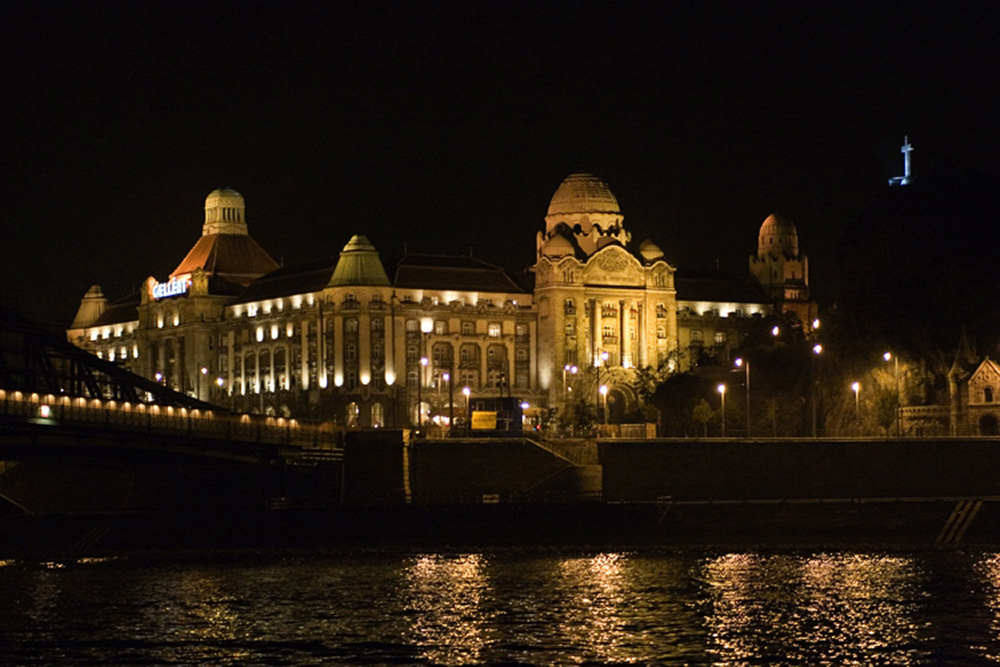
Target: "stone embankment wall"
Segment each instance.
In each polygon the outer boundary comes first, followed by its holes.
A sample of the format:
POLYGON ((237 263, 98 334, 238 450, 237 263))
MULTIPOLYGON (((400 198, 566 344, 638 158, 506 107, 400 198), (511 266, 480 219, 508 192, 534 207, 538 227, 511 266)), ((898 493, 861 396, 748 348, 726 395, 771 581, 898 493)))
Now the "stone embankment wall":
POLYGON ((638 501, 666 498, 677 500, 709 500, 891 498, 985 497, 1000 496, 1000 439, 941 439, 899 440, 786 440, 774 441, 701 440, 599 441, 599 459, 603 469, 603 499, 638 501))

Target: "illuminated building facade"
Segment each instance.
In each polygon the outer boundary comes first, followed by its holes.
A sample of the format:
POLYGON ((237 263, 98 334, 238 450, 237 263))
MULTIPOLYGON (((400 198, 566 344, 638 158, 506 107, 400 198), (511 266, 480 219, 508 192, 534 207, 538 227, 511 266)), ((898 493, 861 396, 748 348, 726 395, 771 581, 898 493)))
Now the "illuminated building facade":
POLYGON ((164 283, 149 277, 140 294, 111 303, 96 285, 87 292, 67 336, 71 342, 175 389, 242 411, 327 420, 358 427, 404 426, 463 415, 467 401, 513 394, 534 406, 563 408, 576 396, 597 399, 598 384, 609 387, 604 399, 614 420, 638 406, 633 382, 640 367, 680 370, 697 362, 686 350, 706 346, 718 351, 737 347, 747 328, 772 310, 767 298, 751 281, 674 269, 654 242, 646 240, 632 253, 617 200, 603 181, 582 172, 565 178, 550 201, 543 230, 536 237, 536 263, 522 276, 471 257, 408 254, 389 265, 364 236, 353 236, 337 257, 295 267, 280 267, 248 234, 243 196, 226 188, 208 195, 201 237, 164 283))

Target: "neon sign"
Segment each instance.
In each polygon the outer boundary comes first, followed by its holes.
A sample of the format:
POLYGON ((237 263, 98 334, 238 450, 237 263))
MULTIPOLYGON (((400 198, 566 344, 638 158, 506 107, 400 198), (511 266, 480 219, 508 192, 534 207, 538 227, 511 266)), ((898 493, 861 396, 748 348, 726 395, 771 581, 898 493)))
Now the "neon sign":
POLYGON ((153 298, 158 300, 184 294, 188 291, 189 281, 185 279, 171 278, 168 282, 164 283, 157 282, 152 285, 151 292, 153 298))

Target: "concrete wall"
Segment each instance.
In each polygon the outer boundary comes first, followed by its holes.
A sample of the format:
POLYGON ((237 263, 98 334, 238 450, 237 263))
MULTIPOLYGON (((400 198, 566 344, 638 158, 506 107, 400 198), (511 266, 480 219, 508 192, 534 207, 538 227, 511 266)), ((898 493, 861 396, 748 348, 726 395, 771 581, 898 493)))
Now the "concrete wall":
POLYGON ((353 505, 390 505, 410 502, 421 505, 575 501, 600 498, 601 471, 597 465, 574 465, 562 457, 544 449, 527 440, 512 438, 427 440, 409 438, 405 431, 351 433, 345 443, 345 503, 353 505))
POLYGON ((791 441, 729 441, 695 440, 619 441, 599 443, 599 459, 603 469, 604 500, 648 500, 669 496, 676 500, 702 499, 873 498, 961 496, 1000 496, 1000 439, 835 441, 827 440, 791 441))

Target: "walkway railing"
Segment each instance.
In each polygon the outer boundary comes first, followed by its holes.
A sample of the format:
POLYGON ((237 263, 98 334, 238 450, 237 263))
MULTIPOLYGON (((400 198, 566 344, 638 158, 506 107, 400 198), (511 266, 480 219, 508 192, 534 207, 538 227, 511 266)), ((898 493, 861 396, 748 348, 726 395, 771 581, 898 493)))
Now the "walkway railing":
POLYGON ((239 415, 178 407, 53 395, 26 394, 20 391, 8 391, 0 389, 0 414, 43 423, 68 424, 124 430, 182 434, 225 441, 257 442, 288 445, 306 450, 331 451, 340 449, 339 433, 329 424, 303 424, 294 419, 243 414, 239 415))

